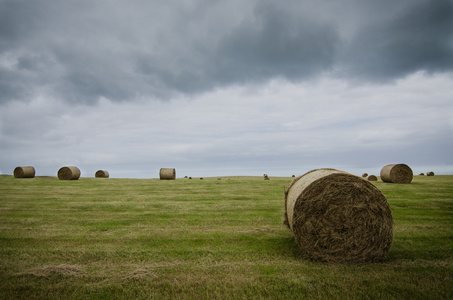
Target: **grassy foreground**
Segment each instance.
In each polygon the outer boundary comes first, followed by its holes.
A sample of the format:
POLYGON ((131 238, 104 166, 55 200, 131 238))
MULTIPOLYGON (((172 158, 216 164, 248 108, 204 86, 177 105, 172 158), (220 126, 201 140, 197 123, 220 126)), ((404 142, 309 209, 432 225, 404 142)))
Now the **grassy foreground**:
POLYGON ((310 261, 303 257, 290 231, 282 225, 284 188, 291 182, 291 178, 274 178, 265 182, 262 177, 232 177, 166 181, 154 179, 110 179, 82 178, 76 181, 60 181, 54 177, 38 177, 31 179, 16 179, 11 176, 0 176, 0 299, 162 299, 260 299, 264 298, 281 299, 309 298, 344 299, 453 299, 453 176, 416 176, 410 185, 375 183, 387 198, 391 206, 395 223, 393 244, 387 260, 381 263, 363 264, 330 264, 310 261))

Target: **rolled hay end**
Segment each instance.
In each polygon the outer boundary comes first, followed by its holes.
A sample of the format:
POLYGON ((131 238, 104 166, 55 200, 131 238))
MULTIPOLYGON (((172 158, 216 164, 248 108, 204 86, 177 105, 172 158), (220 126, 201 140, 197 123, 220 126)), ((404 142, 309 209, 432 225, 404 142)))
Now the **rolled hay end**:
POLYGON ((393 238, 393 220, 390 207, 384 195, 371 183, 357 176, 341 171, 333 169, 317 169, 309 172, 293 180, 289 187, 285 192, 285 223, 293 232, 296 242, 304 253, 311 259, 330 262, 349 262, 356 263, 382 260, 388 254, 393 238))
POLYGON ((109 174, 108 171, 103 170, 99 170, 95 172, 95 177, 98 178, 109 178, 109 174))
POLYGON ((392 183, 396 183, 407 184, 411 183, 411 182, 413 178, 413 172, 411 168, 407 165, 405 164, 391 164, 384 166, 381 170, 380 175, 381 179, 383 182, 392 183))
POLYGON ((377 181, 377 177, 374 175, 369 175, 368 177, 367 175, 367 180, 370 181, 377 181))
POLYGON ((80 177, 81 173, 79 168, 75 166, 65 166, 61 168, 60 168, 57 175, 60 180, 78 180, 80 177))
POLYGON ((176 178, 176 173, 175 168, 161 168, 159 173, 160 179, 161 180, 175 180, 176 178))
POLYGON ((35 176, 35 168, 32 166, 19 166, 15 168, 13 173, 15 178, 34 178, 35 176))
POLYGON ((434 176, 435 175, 434 172, 430 171, 431 172, 427 172, 427 176, 434 176))

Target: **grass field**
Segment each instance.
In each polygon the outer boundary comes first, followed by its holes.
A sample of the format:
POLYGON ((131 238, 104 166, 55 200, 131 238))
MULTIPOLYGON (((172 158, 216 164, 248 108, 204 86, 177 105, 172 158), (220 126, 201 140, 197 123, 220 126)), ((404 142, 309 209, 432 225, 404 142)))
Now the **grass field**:
POLYGON ((410 185, 374 183, 387 198, 391 206, 394 220, 394 241, 388 257, 384 262, 368 264, 329 264, 307 260, 301 253, 289 229, 282 225, 284 189, 290 184, 291 178, 271 178, 267 182, 261 177, 231 177, 165 181, 154 179, 105 179, 85 178, 75 181, 60 181, 54 177, 38 177, 31 179, 16 179, 11 176, 0 176, 0 299, 214 299, 293 299, 297 298, 354 299, 453 299, 453 176, 416 176, 410 185))

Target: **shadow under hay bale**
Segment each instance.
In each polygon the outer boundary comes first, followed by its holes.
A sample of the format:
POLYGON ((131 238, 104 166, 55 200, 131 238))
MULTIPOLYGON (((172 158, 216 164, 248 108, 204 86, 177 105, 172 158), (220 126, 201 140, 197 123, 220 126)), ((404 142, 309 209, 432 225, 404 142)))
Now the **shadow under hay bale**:
POLYGON ((161 180, 175 180, 176 178, 176 172, 174 168, 161 168, 159 174, 161 180))
POLYGON ((102 170, 98 170, 97 172, 96 170, 95 177, 98 178, 109 178, 109 174, 108 171, 102 170))
POLYGON ((411 183, 411 182, 413 178, 413 172, 411 168, 407 165, 405 164, 391 164, 384 166, 381 170, 380 175, 381 179, 383 182, 392 183, 396 183, 407 184, 411 183))
POLYGON ((427 172, 427 176, 434 176, 435 175, 434 172, 430 171, 431 172, 427 172))
POLYGON ((368 181, 377 181, 377 177, 374 175, 369 175, 367 178, 368 181))
POLYGON ((57 175, 60 180, 77 180, 79 179, 81 174, 80 169, 75 166, 66 166, 61 168, 60 168, 57 175))
POLYGON ((32 166, 24 166, 20 167, 20 166, 15 168, 13 173, 15 178, 34 178, 35 176, 35 168, 32 166))
POLYGON ((295 178, 285 192, 285 223, 293 232, 296 242, 305 254, 312 259, 330 262, 364 262, 377 261, 385 258, 390 248, 393 237, 393 220, 390 207, 384 195, 371 183, 357 176, 341 171, 333 169, 317 169, 295 178))

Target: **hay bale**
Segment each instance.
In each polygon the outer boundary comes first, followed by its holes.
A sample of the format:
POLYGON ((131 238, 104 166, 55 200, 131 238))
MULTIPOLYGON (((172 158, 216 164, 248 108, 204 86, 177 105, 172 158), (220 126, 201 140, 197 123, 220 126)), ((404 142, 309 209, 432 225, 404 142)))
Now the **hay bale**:
POLYGON ((374 175, 369 175, 368 177, 367 175, 367 180, 370 181, 377 181, 377 177, 374 175))
POLYGON ((413 173, 411 168, 405 164, 390 164, 385 166, 381 169, 380 176, 382 181, 384 182, 391 183, 395 183, 408 184, 412 181, 413 177, 413 173))
POLYGON ((371 183, 357 176, 341 171, 333 169, 320 169, 314 170, 294 179, 285 193, 285 223, 293 232, 296 242, 305 254, 312 259, 333 262, 365 262, 381 260, 388 254, 393 238, 393 220, 390 207, 384 195, 371 183))
POLYGON ((15 178, 34 178, 35 176, 35 168, 32 166, 19 166, 15 168, 13 173, 15 178))
POLYGON ((423 173, 418 174, 421 176, 422 176, 426 175, 423 173))
POLYGON ((61 180, 77 180, 79 179, 81 174, 80 169, 75 166, 67 166, 60 168, 58 172, 58 178, 61 180))
POLYGON ((98 178, 109 178, 109 174, 108 171, 102 170, 98 170, 97 172, 96 170, 95 177, 98 178))
POLYGON ((427 176, 434 176, 434 172, 430 171, 431 172, 427 172, 427 176))
POLYGON ((366 178, 364 177, 368 177, 368 174, 367 173, 363 173, 362 176, 362 177, 366 178))
POLYGON ((175 180, 176 176, 176 172, 174 168, 161 168, 159 174, 161 180, 175 180))

